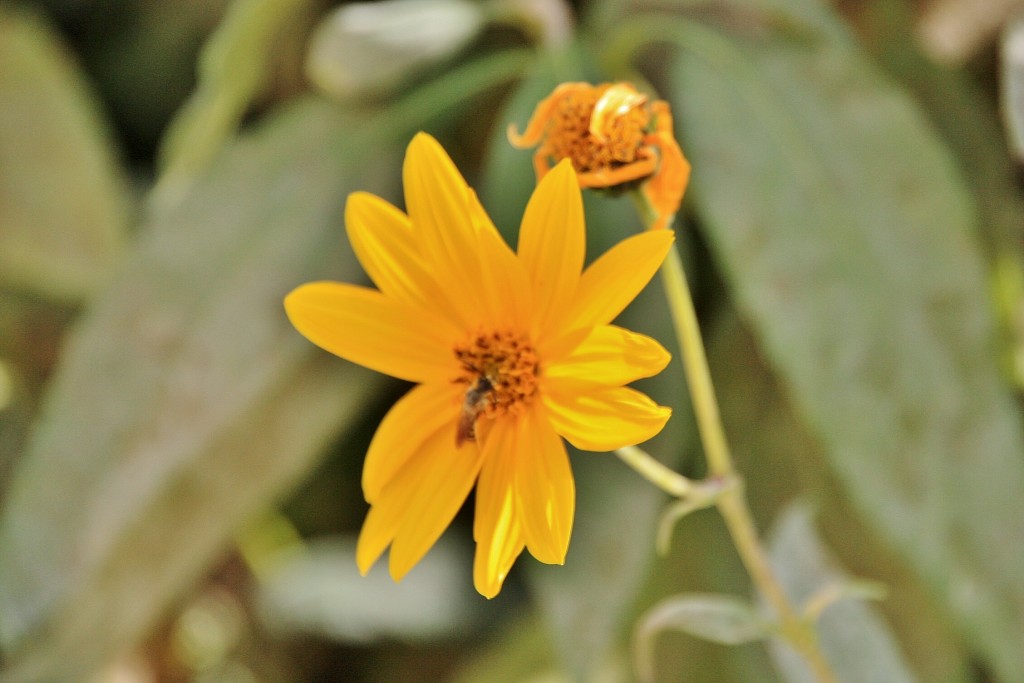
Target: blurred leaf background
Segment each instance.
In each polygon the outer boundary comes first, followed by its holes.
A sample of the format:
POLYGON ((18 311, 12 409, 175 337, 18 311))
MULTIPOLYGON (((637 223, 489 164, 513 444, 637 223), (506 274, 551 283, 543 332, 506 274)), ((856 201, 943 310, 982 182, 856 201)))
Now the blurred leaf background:
MULTIPOLYGON (((0 681, 629 681, 643 657, 658 681, 809 681, 793 655, 761 634, 759 609, 718 516, 704 511, 679 522, 667 557, 654 553, 655 529, 667 500, 610 455, 572 453, 578 492, 576 528, 564 568, 521 558, 500 598, 485 602, 471 588, 471 527, 463 516, 400 586, 380 566, 364 579, 355 570, 353 544, 365 510, 359 485, 362 456, 378 420, 406 387, 316 350, 288 326, 280 300, 293 286, 313 279, 364 280, 343 235, 345 195, 367 189, 399 204, 402 149, 417 129, 439 136, 510 240, 534 183, 530 157, 505 143, 507 124, 523 125, 537 102, 561 81, 634 79, 669 100, 694 177, 676 227, 695 291, 728 432, 780 578, 798 603, 825 586, 885 586, 885 599, 864 602, 856 589, 821 615, 822 645, 844 681, 1010 683, 1024 680, 1024 446, 1020 399, 1024 369, 1024 4, 1010 0, 649 0, 397 0, 360 5, 313 0, 28 0, 0 5, 0 681)), ((678 361, 642 387, 676 414, 649 450, 690 477, 704 474, 678 361)), ((590 258, 640 227, 624 197, 586 195, 590 258)), ((654 282, 623 316, 624 323, 675 347, 660 287, 654 282)))

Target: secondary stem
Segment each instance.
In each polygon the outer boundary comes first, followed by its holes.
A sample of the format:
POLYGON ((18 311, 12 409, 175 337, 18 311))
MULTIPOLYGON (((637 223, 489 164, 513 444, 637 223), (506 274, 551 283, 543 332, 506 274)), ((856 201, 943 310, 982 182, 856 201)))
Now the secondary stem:
POLYGON ((626 446, 617 450, 615 454, 643 477, 671 495, 682 498, 689 495, 695 489, 692 481, 670 469, 635 446, 626 446))

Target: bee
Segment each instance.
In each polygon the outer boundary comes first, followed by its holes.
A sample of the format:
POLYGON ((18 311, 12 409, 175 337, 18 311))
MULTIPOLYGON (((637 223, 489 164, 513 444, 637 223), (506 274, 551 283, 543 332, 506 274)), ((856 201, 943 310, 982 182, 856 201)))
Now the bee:
POLYGON ((455 441, 458 448, 466 441, 475 441, 475 423, 478 416, 490 400, 494 387, 491 381, 485 376, 480 376, 476 383, 467 390, 458 422, 455 441))

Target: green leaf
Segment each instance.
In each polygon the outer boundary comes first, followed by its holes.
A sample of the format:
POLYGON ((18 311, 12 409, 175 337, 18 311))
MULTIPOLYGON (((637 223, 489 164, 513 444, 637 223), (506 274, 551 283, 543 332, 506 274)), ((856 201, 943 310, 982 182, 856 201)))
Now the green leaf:
POLYGON ((988 90, 972 71, 941 66, 924 56, 917 41, 907 41, 906 36, 914 30, 917 19, 913 8, 898 0, 883 0, 866 6, 858 14, 859 31, 867 36, 865 45, 877 58, 916 98, 927 110, 928 117, 958 159, 978 206, 978 226, 986 251, 993 260, 992 289, 1004 338, 999 347, 1007 373, 1012 375, 1018 388, 1024 386, 1024 355, 1020 352, 1024 339, 1024 247, 1020 240, 1020 226, 1024 224, 1024 193, 1020 192, 1013 147, 1013 100, 1017 98, 1017 110, 1022 111, 1022 101, 1014 93, 1019 91, 1019 84, 1013 83, 1014 69, 1008 49, 1015 29, 1008 25, 1004 49, 1002 117, 988 90))
POLYGON ((748 602, 734 596, 708 593, 690 593, 677 595, 661 601, 641 617, 636 627, 634 638, 635 668, 640 681, 647 682, 655 680, 655 642, 659 636, 668 631, 677 631, 715 644, 733 646, 759 641, 769 637, 771 630, 771 624, 764 620, 748 602))
MULTIPOLYGON (((822 614, 816 624, 821 648, 839 679, 845 683, 910 683, 917 680, 904 661, 895 640, 884 622, 863 602, 848 599, 831 604, 822 614)), ((865 584, 851 581, 834 567, 819 539, 813 525, 809 508, 800 504, 793 504, 782 513, 773 532, 769 547, 770 557, 778 579, 795 604, 806 605, 831 586, 848 586, 848 598, 859 596, 875 597, 878 593, 867 590, 865 584)), ((790 683, 813 683, 818 680, 798 655, 779 639, 772 641, 771 650, 781 675, 790 683)))
POLYGON ((763 619, 747 601, 734 596, 719 594, 682 594, 665 599, 646 613, 637 625, 636 638, 636 664, 642 681, 654 680, 653 655, 655 638, 664 631, 675 630, 721 645, 738 645, 765 639, 770 635, 770 624, 763 619))
POLYGON ((128 217, 127 186, 111 150, 113 146, 93 96, 78 69, 52 29, 36 16, 0 7, 0 145, 0 286, 21 288, 63 301, 77 301, 107 282, 123 251, 128 217))
POLYGON ((825 454, 860 514, 902 555, 957 618, 961 630, 1005 680, 1024 680, 1024 659, 1017 634, 1024 632, 1024 555, 1016 551, 1023 541, 1024 442, 1011 396, 992 357, 993 327, 971 202, 951 157, 912 102, 876 70, 835 21, 828 31, 795 43, 771 36, 753 42, 678 23, 681 48, 672 94, 685 149, 694 167, 690 196, 743 314, 748 317, 800 414, 824 446, 825 454))

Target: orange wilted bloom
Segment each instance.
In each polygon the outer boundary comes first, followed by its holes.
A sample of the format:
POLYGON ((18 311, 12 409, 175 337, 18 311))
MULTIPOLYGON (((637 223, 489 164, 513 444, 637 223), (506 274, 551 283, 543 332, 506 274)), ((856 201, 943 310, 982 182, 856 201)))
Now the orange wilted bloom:
POLYGON ((329 281, 298 286, 284 301, 294 327, 318 346, 361 365, 418 384, 388 412, 369 446, 361 482, 370 508, 357 544, 357 563, 364 575, 390 544, 389 567, 398 581, 428 552, 476 485, 474 582, 479 593, 493 598, 524 547, 543 563, 563 563, 574 518, 574 482, 563 439, 584 450, 607 451, 646 440, 661 431, 671 412, 625 384, 661 372, 670 356, 656 340, 609 324, 649 281, 667 254, 673 238, 671 231, 645 232, 622 241, 583 271, 585 240, 583 208, 575 173, 568 163, 559 164, 536 188, 523 217, 516 253, 508 247, 445 152, 433 137, 421 133, 409 144, 403 172, 407 215, 376 196, 357 192, 348 198, 345 223, 354 251, 378 289, 329 281))
POLYGON ((639 181, 642 185, 642 191, 658 216, 653 228, 666 228, 678 209, 689 179, 690 167, 674 137, 671 113, 667 102, 660 100, 651 101, 628 83, 592 85, 587 83, 565 83, 558 86, 551 95, 538 104, 523 134, 517 132, 514 124, 509 127, 508 136, 511 143, 520 148, 539 146, 534 156, 534 166, 539 180, 549 171, 552 163, 568 158, 576 169, 581 188, 612 188, 639 181))

